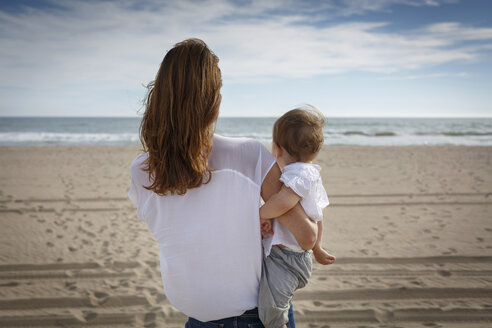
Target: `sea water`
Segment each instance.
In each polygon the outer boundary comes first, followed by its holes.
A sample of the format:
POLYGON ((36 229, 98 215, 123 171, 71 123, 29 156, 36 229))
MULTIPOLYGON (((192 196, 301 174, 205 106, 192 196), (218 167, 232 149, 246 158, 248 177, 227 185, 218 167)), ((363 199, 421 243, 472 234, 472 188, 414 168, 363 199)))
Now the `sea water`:
MULTIPOLYGON (((492 118, 328 118, 324 130, 325 144, 330 145, 483 145, 492 145, 492 118)), ((139 145, 139 127, 141 118, 132 118, 114 117, 110 118, 78 117, 0 117, 0 145, 139 145)), ((271 143, 271 133, 275 117, 256 117, 244 118, 220 117, 216 125, 216 133, 225 136, 254 138, 266 144, 271 143)))

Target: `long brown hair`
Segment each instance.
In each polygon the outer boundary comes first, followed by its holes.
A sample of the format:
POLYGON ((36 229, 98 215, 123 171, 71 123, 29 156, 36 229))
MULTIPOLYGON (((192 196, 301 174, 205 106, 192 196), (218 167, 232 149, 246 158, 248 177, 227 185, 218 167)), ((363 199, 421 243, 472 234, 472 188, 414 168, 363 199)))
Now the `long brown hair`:
POLYGON ((211 180, 211 170, 208 164, 208 158, 211 152, 214 123, 217 119, 221 100, 220 89, 222 85, 221 74, 218 64, 218 58, 201 39, 189 39, 176 44, 165 56, 161 64, 155 80, 147 86, 148 92, 145 103, 145 111, 140 127, 140 140, 144 149, 149 155, 143 166, 143 170, 148 172, 152 184, 145 187, 161 195, 169 193, 182 195, 189 189, 198 187, 211 180))

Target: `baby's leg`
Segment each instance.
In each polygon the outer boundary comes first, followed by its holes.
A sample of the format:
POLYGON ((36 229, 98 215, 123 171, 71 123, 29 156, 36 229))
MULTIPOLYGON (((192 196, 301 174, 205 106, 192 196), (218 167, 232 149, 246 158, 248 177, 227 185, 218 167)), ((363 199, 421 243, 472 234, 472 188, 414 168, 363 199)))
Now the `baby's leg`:
POLYGON ((326 265, 331 264, 335 262, 336 257, 332 255, 325 251, 322 247, 323 220, 317 222, 318 230, 317 239, 315 245, 313 249, 313 254, 317 262, 321 264, 326 265))
POLYGON ((288 321, 288 312, 295 287, 282 288, 282 292, 279 292, 279 286, 280 284, 284 285, 284 282, 289 282, 295 278, 295 276, 291 276, 289 271, 282 265, 281 260, 275 259, 274 260, 271 255, 263 259, 262 275, 260 281, 259 299, 258 304, 259 317, 265 327, 266 328, 278 328, 285 327, 285 325, 288 321))
POLYGON ((289 318, 289 310, 294 291, 305 286, 311 274, 312 262, 310 253, 306 252, 302 253, 297 253, 273 246, 270 255, 263 258, 262 275, 260 281, 258 307, 259 317, 265 328, 284 328, 289 318))

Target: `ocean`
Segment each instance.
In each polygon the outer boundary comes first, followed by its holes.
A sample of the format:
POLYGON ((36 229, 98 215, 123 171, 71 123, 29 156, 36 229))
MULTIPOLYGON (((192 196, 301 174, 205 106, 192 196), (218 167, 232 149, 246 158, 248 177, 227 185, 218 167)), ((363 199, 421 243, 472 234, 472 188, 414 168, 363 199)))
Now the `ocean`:
MULTIPOLYGON (((492 118, 327 118, 327 122, 324 128, 325 144, 330 145, 365 145, 369 146, 390 145, 492 145, 492 118)), ((140 143, 138 133, 140 118, 105 118, 83 117, 0 117, 0 145, 32 145, 36 146, 51 145, 136 145, 140 143)), ((225 136, 254 138, 266 144, 271 143, 271 132, 273 124, 276 118, 271 117, 241 118, 220 117, 216 126, 216 133, 225 136)))

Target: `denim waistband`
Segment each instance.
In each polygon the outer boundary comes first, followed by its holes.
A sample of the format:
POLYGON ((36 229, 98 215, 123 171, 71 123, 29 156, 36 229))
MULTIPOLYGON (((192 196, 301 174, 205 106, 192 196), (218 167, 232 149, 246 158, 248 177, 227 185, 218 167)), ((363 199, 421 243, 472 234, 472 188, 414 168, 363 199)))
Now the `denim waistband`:
POLYGON ((240 317, 258 317, 258 308, 254 308, 254 309, 249 310, 243 313, 240 317))
MULTIPOLYGON (((217 320, 210 321, 210 323, 221 323, 232 319, 245 318, 258 318, 258 308, 253 308, 253 309, 245 311, 244 313, 238 316, 225 318, 217 320)), ((189 320, 201 323, 204 323, 192 317, 189 317, 189 320)))
MULTIPOLYGON (((254 308, 245 312, 239 316, 226 318, 218 320, 206 322, 201 322, 191 317, 189 317, 188 321, 185 326, 186 328, 195 327, 199 327, 204 328, 211 327, 218 328, 216 327, 230 328, 237 327, 235 328, 248 327, 248 328, 255 327, 263 327, 260 320, 258 316, 258 308, 254 308)), ((290 303, 289 314, 289 321, 287 324, 287 328, 295 328, 294 314, 292 307, 292 303, 290 303)))

